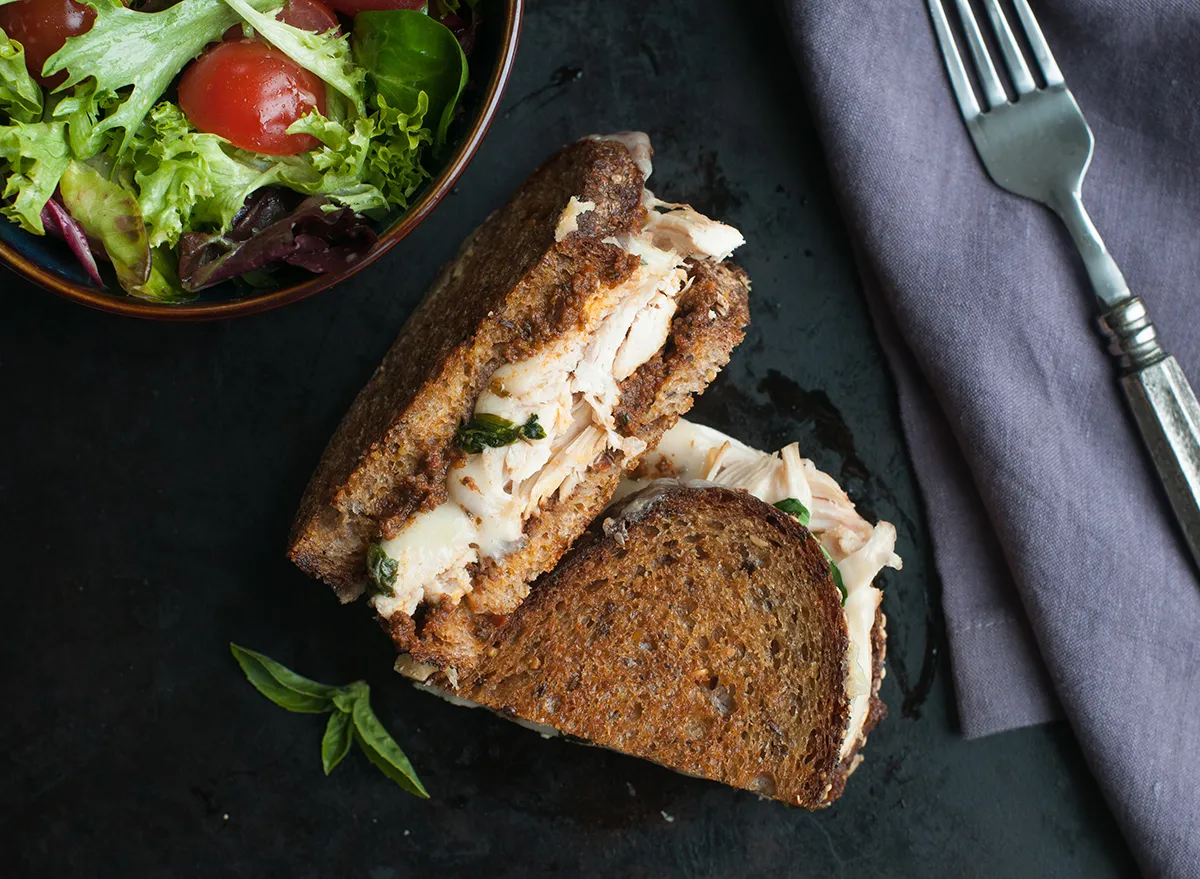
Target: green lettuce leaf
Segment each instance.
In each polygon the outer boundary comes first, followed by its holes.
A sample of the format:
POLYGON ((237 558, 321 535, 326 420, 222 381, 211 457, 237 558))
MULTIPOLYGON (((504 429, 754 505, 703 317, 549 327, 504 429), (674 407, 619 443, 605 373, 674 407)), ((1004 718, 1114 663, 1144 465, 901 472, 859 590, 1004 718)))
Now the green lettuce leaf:
POLYGON ((43 109, 42 90, 29 73, 26 66, 23 46, 18 42, 12 41, 0 28, 0 108, 10 119, 18 122, 31 123, 40 120, 43 109))
POLYGON ((313 113, 291 126, 288 131, 308 133, 322 142, 320 148, 298 157, 281 160, 276 179, 279 183, 309 194, 325 194, 338 203, 366 214, 382 211, 388 206, 404 207, 413 193, 429 175, 421 165, 422 149, 431 142, 430 132, 424 126, 425 101, 419 102, 415 113, 409 114, 390 106, 381 95, 373 101, 375 112, 348 122, 341 122, 313 113))
POLYGON ((131 170, 152 246, 175 245, 184 231, 220 230, 228 227, 250 193, 270 181, 272 162, 254 154, 238 150, 221 136, 195 131, 177 105, 163 102, 153 109, 140 129, 123 161, 123 165, 131 170))
MULTIPOLYGON (((46 76, 66 69, 68 78, 54 90, 58 94, 74 88, 54 109, 54 118, 69 120, 72 147, 78 158, 89 158, 103 149, 108 132, 124 131, 117 152, 122 153, 130 146, 140 124, 183 67, 242 17, 222 0, 185 0, 158 12, 146 13, 127 8, 118 0, 84 0, 98 13, 90 31, 68 39, 62 48, 48 59, 43 69, 46 76)), ((249 0, 256 6, 267 6, 273 0, 249 0)))
POLYGON ((150 273, 145 283, 128 289, 127 292, 136 297, 165 303, 178 304, 191 301, 196 298, 196 294, 185 289, 180 281, 178 269, 178 258, 175 251, 165 245, 153 249, 150 273))
POLYGON ((363 71, 351 63, 348 38, 334 30, 320 34, 294 27, 276 19, 279 8, 264 13, 257 10, 246 0, 225 0, 223 1, 270 43, 298 64, 315 74, 354 103, 361 114, 364 106, 363 87, 363 71))
POLYGON ((84 229, 90 239, 99 240, 113 265, 122 288, 128 291, 141 287, 149 280, 151 267, 151 252, 141 212, 133 193, 103 175, 90 166, 77 161, 70 161, 59 183, 63 206, 84 229))
POLYGON ((410 116, 383 104, 373 114, 340 121, 313 113, 295 123, 288 131, 313 135, 319 142, 318 148, 295 156, 269 157, 238 149, 220 136, 196 131, 177 106, 163 101, 150 112, 119 164, 118 173, 128 177, 136 189, 152 247, 176 244, 184 232, 221 233, 227 231, 248 197, 262 187, 278 185, 309 195, 321 195, 362 215, 379 216, 390 206, 402 206, 429 175, 420 165, 421 152, 432 140, 421 115, 410 116))
POLYGON ((376 92, 391 106, 407 114, 417 114, 421 94, 426 95, 426 112, 436 123, 434 143, 440 146, 445 142, 449 125, 468 76, 467 59, 457 39, 449 29, 424 13, 408 10, 360 12, 354 19, 353 42, 355 60, 367 70, 376 92))
POLYGON ((42 209, 53 194, 70 160, 70 155, 63 122, 15 122, 9 125, 0 125, 0 172, 6 177, 2 196, 13 201, 0 208, 0 212, 34 234, 43 235, 45 231, 41 218, 42 209))
MULTIPOLYGON (((422 93, 418 98, 417 105, 413 113, 406 113, 388 103, 381 93, 372 99, 377 111, 371 117, 377 136, 367 155, 365 181, 380 191, 387 205, 405 207, 413 194, 430 176, 421 161, 425 150, 432 142, 432 134, 424 122, 428 108, 428 97, 422 93)), ((337 195, 348 206, 354 206, 337 195)))

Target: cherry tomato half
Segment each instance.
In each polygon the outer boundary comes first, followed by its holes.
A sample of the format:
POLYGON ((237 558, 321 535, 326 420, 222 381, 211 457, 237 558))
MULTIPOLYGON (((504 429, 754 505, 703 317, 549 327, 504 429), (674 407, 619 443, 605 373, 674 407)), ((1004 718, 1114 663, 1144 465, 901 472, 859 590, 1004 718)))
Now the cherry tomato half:
POLYGON ((427 7, 427 0, 330 0, 329 5, 337 11, 352 16, 364 11, 393 10, 405 9, 422 10, 427 7))
POLYGON ((297 64, 281 52, 259 41, 244 39, 213 45, 184 71, 178 87, 179 104, 186 116, 200 130, 222 136, 241 148, 271 155, 292 155, 316 147, 318 143, 311 135, 285 133, 287 128, 314 108, 324 113, 326 109, 325 86, 321 79, 297 64))
MULTIPOLYGON (((288 0, 277 15, 276 19, 297 28, 318 33, 323 33, 333 28, 339 27, 338 19, 328 6, 318 0, 288 0)), ((235 25, 227 30, 221 39, 228 40, 240 39, 244 36, 242 25, 235 25)))
POLYGON ((20 42, 24 48, 26 64, 29 71, 42 86, 53 88, 66 79, 67 71, 62 71, 48 78, 42 77, 41 72, 47 59, 61 48, 67 38, 87 32, 93 25, 96 15, 95 10, 88 6, 69 0, 20 0, 0 7, 0 26, 10 39, 20 42))
POLYGON ((277 17, 281 21, 294 27, 318 33, 323 33, 340 25, 336 16, 327 5, 319 0, 287 0, 277 17))

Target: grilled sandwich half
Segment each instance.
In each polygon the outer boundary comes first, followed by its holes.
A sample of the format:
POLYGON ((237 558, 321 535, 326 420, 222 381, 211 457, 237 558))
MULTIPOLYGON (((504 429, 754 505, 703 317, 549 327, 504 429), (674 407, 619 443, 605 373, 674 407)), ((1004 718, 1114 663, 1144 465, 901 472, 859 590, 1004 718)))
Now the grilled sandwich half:
POLYGON ((369 590, 371 603, 401 650, 438 667, 469 667, 483 646, 477 632, 518 608, 535 577, 549 570, 611 499, 623 471, 633 467, 724 366, 748 322, 748 279, 726 259, 743 241, 741 234, 682 205, 661 202, 644 187, 651 172, 651 148, 645 134, 586 138, 557 152, 465 242, 456 259, 442 273, 342 422, 311 479, 293 526, 288 554, 301 569, 331 584, 346 602, 369 590))
POLYGON ((867 735, 887 712, 878 694, 884 674, 885 619, 874 580, 883 567, 900 567, 892 525, 865 521, 835 481, 800 456, 795 444, 771 456, 710 429, 681 420, 646 458, 641 473, 622 481, 621 499, 600 518, 552 573, 538 580, 528 601, 486 635, 488 647, 475 667, 455 674, 401 656, 396 668, 436 694, 470 706, 484 706, 548 735, 560 733, 807 808, 822 808, 838 797, 861 758, 867 735))

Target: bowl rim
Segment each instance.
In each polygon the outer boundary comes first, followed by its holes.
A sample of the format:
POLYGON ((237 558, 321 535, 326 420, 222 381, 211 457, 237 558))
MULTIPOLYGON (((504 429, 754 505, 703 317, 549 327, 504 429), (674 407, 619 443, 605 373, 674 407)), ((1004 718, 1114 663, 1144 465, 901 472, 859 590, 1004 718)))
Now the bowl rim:
POLYGON ((418 199, 401 217, 397 224, 384 232, 375 246, 365 257, 342 271, 316 275, 305 281, 262 294, 238 300, 172 305, 122 296, 68 280, 29 259, 4 241, 0 241, 0 261, 18 274, 57 295, 100 311, 145 319, 165 321, 208 321, 261 313, 310 297, 344 280, 381 257, 419 225, 452 190, 479 148, 497 112, 515 60, 526 0, 507 0, 499 62, 494 68, 477 118, 460 143, 451 160, 418 199))

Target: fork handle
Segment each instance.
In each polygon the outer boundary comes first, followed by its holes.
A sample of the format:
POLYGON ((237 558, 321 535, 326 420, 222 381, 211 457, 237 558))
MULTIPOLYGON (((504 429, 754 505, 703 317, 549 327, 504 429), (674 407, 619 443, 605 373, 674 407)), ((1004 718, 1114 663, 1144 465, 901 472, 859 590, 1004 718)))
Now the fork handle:
POLYGON ((1121 383, 1130 407, 1161 479, 1195 561, 1200 566, 1200 404, 1177 361, 1162 348, 1143 302, 1137 297, 1129 297, 1101 316, 1100 325, 1109 340, 1109 350, 1121 366, 1121 383))

